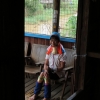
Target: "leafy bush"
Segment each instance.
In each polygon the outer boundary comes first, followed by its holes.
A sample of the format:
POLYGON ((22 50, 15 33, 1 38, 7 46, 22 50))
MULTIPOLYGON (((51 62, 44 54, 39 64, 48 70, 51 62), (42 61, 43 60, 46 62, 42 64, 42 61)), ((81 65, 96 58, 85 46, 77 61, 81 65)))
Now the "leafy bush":
POLYGON ((26 12, 25 12, 27 16, 31 16, 35 14, 35 12, 37 12, 41 10, 39 9, 43 10, 43 6, 44 5, 40 4, 39 0, 25 0, 25 8, 26 12))
POLYGON ((71 16, 70 18, 69 16, 68 22, 66 22, 65 26, 66 24, 66 33, 70 36, 68 37, 72 37, 75 38, 76 34, 76 26, 77 20, 77 16, 71 16))

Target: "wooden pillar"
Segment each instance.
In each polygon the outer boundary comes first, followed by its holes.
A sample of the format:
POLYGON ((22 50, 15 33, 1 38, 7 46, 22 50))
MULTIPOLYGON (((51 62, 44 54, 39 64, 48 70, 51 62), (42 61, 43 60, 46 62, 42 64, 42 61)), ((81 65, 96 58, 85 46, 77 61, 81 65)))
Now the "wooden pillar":
POLYGON ((84 87, 85 72, 86 63, 87 49, 87 44, 88 30, 88 22, 89 18, 88 20, 89 14, 89 0, 82 0, 84 1, 80 0, 79 1, 79 2, 81 6, 79 6, 80 11, 79 9, 78 12, 78 16, 79 20, 77 21, 79 21, 77 27, 77 39, 76 37, 77 43, 77 55, 76 68, 76 72, 75 76, 76 75, 75 79, 76 83, 75 85, 78 90, 82 89, 83 91, 84 87))
POLYGON ((59 24, 59 20, 60 8, 60 0, 53 0, 53 24, 52 31, 54 31, 58 32, 59 24))

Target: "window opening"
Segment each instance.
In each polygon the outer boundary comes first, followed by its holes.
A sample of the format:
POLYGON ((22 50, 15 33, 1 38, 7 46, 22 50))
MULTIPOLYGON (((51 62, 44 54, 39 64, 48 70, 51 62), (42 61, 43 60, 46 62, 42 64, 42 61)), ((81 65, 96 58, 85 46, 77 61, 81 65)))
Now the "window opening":
MULTIPOLYGON (((53 0, 25 0, 25 27, 24 25, 25 29, 25 32, 28 32, 36 34, 43 34, 50 35, 52 33, 52 29, 53 13, 53 0)), ((76 38, 76 28, 77 16, 78 0, 61 0, 60 3, 60 9, 59 26, 59 31, 61 35, 61 36, 65 37, 69 37, 76 38)))
POLYGON ((76 38, 76 27, 77 23, 76 25, 77 21, 77 14, 78 4, 78 0, 61 0, 60 3, 60 11, 59 26, 59 30, 61 34, 61 36, 68 37, 76 38))

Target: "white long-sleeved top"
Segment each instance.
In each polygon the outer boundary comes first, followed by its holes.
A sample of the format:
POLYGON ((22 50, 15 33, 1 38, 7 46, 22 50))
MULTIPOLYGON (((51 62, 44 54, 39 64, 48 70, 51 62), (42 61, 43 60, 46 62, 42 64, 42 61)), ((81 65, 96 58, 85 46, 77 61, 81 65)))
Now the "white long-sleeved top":
MULTIPOLYGON (((59 67, 59 65, 60 61, 65 62, 66 62, 67 56, 66 57, 66 52, 62 53, 64 54, 52 54, 52 53, 48 55, 47 53, 45 59, 48 59, 49 61, 49 66, 51 69, 55 69, 55 68, 59 67)), ((63 71, 58 71, 60 72, 56 72, 56 73, 59 77, 63 77, 64 74, 63 71)))

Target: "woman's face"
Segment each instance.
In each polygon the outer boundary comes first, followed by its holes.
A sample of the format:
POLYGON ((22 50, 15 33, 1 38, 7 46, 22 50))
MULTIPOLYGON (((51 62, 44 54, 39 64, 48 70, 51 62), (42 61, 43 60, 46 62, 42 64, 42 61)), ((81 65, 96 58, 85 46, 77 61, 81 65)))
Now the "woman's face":
POLYGON ((56 38, 51 38, 50 41, 51 46, 54 47, 58 46, 59 43, 58 40, 54 39, 56 38))

